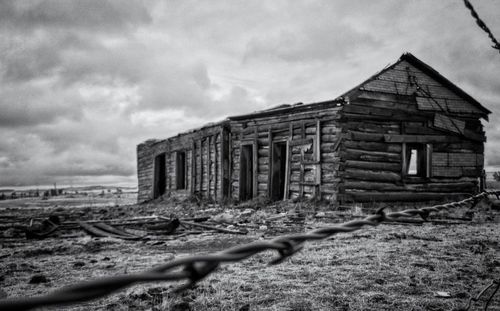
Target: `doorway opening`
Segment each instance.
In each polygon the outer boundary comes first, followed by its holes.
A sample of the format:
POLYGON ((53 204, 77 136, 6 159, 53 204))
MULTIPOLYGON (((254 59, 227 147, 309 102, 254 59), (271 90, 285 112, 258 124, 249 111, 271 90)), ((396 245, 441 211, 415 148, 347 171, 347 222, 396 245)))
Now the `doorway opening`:
POLYGON ((253 169, 253 145, 250 144, 241 146, 240 161, 240 191, 239 197, 241 201, 249 200, 253 198, 253 186, 254 182, 253 169))
POLYGON ((181 189, 186 189, 186 159, 186 153, 183 151, 178 151, 176 155, 176 189, 180 190, 181 189))
POLYGON ((153 194, 154 199, 155 199, 165 194, 166 190, 166 155, 167 154, 163 153, 161 154, 156 156, 154 162, 154 196, 153 194))
POLYGON ((286 172, 287 154, 287 143, 283 141, 284 142, 276 142, 272 144, 272 148, 271 169, 270 171, 271 175, 270 196, 271 200, 275 201, 284 199, 285 191, 286 172))

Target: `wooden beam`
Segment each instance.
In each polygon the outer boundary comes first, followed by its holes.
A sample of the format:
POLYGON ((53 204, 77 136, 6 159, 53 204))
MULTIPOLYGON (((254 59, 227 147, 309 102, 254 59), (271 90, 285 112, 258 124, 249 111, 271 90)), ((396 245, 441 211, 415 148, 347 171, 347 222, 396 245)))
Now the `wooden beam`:
POLYGON ((406 143, 404 143, 402 144, 401 157, 402 161, 401 170, 401 176, 405 177, 407 174, 408 169, 407 156, 407 147, 406 143))
POLYGON ((195 142, 196 141, 192 140, 191 157, 191 177, 190 190, 191 194, 194 194, 195 187, 196 169, 196 147, 195 142))
POLYGON ((272 178, 272 173, 273 167, 272 160, 273 146, 273 142, 272 144, 273 139, 272 130, 270 129, 268 129, 268 161, 269 165, 268 174, 268 179, 267 183, 268 187, 268 194, 269 198, 271 197, 272 185, 271 186, 272 178))
POLYGON ((284 199, 289 199, 290 195, 290 185, 291 165, 291 158, 292 152, 290 143, 291 143, 293 136, 293 122, 289 122, 289 132, 287 144, 287 155, 285 183, 285 192, 284 199))
POLYGON ((203 177, 204 173, 203 158, 203 139, 200 139, 200 185, 199 187, 200 195, 202 195, 203 187, 203 177))
POLYGON ((217 137, 217 133, 216 135, 215 133, 213 142, 214 144, 214 197, 216 201, 218 201, 217 192, 219 171, 218 170, 218 158, 217 137))
POLYGON ((233 148, 232 144, 233 140, 232 132, 228 132, 228 173, 227 171, 228 179, 228 198, 232 198, 233 191, 232 187, 233 177, 232 167, 233 163, 233 148))
POLYGON ((406 135, 388 134, 384 134, 383 137, 386 142, 397 143, 440 143, 459 142, 462 140, 458 137, 454 136, 436 135, 406 135))
POLYGON ((352 201, 357 202, 392 202, 399 201, 404 202, 427 201, 434 200, 455 199, 459 197, 466 197, 470 196, 470 193, 447 193, 425 192, 418 193, 412 192, 368 192, 350 191, 346 191, 346 196, 351 198, 352 201))
POLYGON ((258 151, 257 153, 258 148, 257 129, 255 129, 255 137, 253 145, 254 146, 253 151, 253 198, 256 198, 258 195, 258 151))
POLYGON ((346 168, 344 172, 344 178, 347 179, 365 180, 370 181, 385 181, 396 182, 401 180, 401 175, 391 171, 378 171, 366 170, 346 168))
POLYGON ((314 159, 319 163, 316 166, 316 173, 315 180, 317 187, 315 188, 316 194, 315 192, 315 197, 320 200, 321 198, 321 122, 318 118, 317 120, 316 127, 316 142, 315 155, 314 159))
MULTIPOLYGON (((304 164, 304 149, 300 147, 300 170, 299 189, 299 197, 303 199, 304 193, 304 184, 303 186, 304 180, 304 173, 305 169, 304 164)), ((301 125, 301 134, 300 134, 302 139, 305 139, 306 135, 305 130, 305 124, 302 120, 301 125)))
POLYGON ((350 131, 349 135, 351 140, 362 141, 380 142, 384 142, 385 140, 384 134, 367 133, 354 131, 350 131))
POLYGON ((379 170, 384 170, 396 172, 400 172, 401 168, 401 164, 398 163, 382 162, 366 161, 350 160, 346 160, 345 163, 345 167, 348 168, 366 169, 379 170))
POLYGON ((313 144, 314 140, 311 138, 302 138, 297 140, 293 140, 290 142, 290 146, 295 146, 302 145, 313 144))

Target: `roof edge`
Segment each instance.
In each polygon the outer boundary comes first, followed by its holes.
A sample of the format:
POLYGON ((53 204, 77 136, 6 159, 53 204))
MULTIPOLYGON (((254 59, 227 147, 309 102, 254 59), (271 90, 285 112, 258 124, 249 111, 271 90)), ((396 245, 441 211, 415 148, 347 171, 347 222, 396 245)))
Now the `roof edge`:
POLYGON ((465 100, 470 102, 485 113, 487 115, 492 113, 492 112, 463 90, 455 84, 442 75, 436 70, 419 59, 409 52, 404 52, 396 63, 405 60, 409 62, 416 67, 422 70, 447 87, 451 89, 461 97, 465 100))

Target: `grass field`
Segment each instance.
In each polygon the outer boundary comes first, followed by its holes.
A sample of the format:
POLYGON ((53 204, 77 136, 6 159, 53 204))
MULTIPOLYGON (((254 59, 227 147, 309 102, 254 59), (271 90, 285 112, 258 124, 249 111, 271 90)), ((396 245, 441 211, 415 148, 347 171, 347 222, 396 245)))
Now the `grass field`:
MULTIPOLYGON (((385 224, 307 244, 303 250, 279 265, 270 266, 266 264, 277 255, 272 252, 260 253, 242 262, 224 265, 192 289, 176 294, 171 291, 178 284, 168 283, 138 284, 101 299, 64 307, 70 310, 291 310, 464 310, 471 296, 476 295, 493 280, 500 277, 500 237, 499 212, 482 203, 475 207, 472 221, 452 221, 445 224, 430 223, 420 224, 385 224)), ((172 259, 195 254, 208 253, 260 239, 268 239, 280 234, 278 221, 275 228, 257 228, 244 235, 236 235, 207 232, 175 238, 156 237, 143 241, 126 241, 110 238, 91 238, 80 232, 38 241, 29 241, 15 236, 1 238, 0 281, 4 296, 14 297, 39 295, 79 281, 104 276, 139 272, 172 259), (47 282, 33 283, 33 276, 43 275, 47 282)), ((53 211, 73 213, 84 219, 109 218, 157 214, 196 215, 199 211, 222 212, 224 207, 212 206, 193 206, 187 203, 166 202, 137 206, 131 205, 107 207, 102 206, 65 208, 61 200, 57 207, 44 206, 43 209, 16 207, 16 202, 11 201, 9 206, 4 205, 0 215, 16 214, 28 219, 35 216, 42 210, 44 215, 53 211)), ((347 220, 343 211, 344 218, 315 218, 314 214, 325 207, 289 203, 266 209, 252 210, 254 223, 285 210, 300 208, 307 215, 305 223, 296 230, 304 231, 347 220)), ((445 212, 433 217, 442 221, 473 216, 468 209, 462 208, 449 213, 445 212)), ((489 310, 500 310, 500 293, 494 297, 489 310)), ((484 299, 473 304, 472 311, 484 308, 484 299)), ((353 214, 369 212, 353 208, 353 214)))

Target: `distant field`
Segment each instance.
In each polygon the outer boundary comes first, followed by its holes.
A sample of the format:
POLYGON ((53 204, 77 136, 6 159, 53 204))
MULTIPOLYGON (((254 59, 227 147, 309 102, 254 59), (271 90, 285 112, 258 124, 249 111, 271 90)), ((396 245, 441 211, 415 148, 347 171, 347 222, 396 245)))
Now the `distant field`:
POLYGON ((25 197, 13 199, 0 200, 0 209, 11 208, 17 208, 22 207, 29 208, 66 207, 86 207, 84 206, 95 207, 125 205, 135 204, 137 200, 137 192, 123 192, 119 194, 105 191, 103 194, 101 189, 100 191, 93 191, 81 192, 77 194, 73 193, 56 196, 50 196, 45 199, 38 197, 25 197))
MULTIPOLYGON (((239 263, 224 265, 194 288, 178 295, 172 293, 173 283, 139 284, 102 299, 63 308, 70 310, 285 310, 293 311, 326 310, 463 310, 472 295, 476 295, 485 286, 500 275, 500 214, 482 202, 470 213, 468 207, 440 213, 430 218, 436 223, 416 224, 385 224, 351 233, 341 234, 329 239, 307 244, 304 250, 277 266, 266 265, 276 255, 271 252, 261 253, 239 263)), ((259 229, 261 223, 283 211, 299 210, 307 214, 305 224, 297 230, 307 230, 349 220, 345 213, 363 213, 358 209, 344 211, 336 218, 317 218, 314 214, 328 207, 315 207, 310 204, 290 203, 263 209, 260 205, 236 207, 236 212, 246 209, 252 210, 247 226, 256 225, 246 236, 205 232, 180 237, 154 236, 144 241, 126 241, 110 238, 92 238, 80 231, 40 241, 28 241, 21 237, 2 238, 0 253, 0 286, 9 297, 39 295, 79 281, 102 276, 138 272, 178 257, 218 251, 228 247, 278 235, 283 222, 267 223, 269 228, 259 229), (45 275, 47 283, 30 284, 33 275, 45 275)), ((174 200, 140 205, 113 205, 117 197, 105 195, 101 198, 55 198, 48 200, 15 200, 1 203, 0 216, 17 215, 19 220, 55 212, 84 219, 121 218, 136 216, 159 215, 183 217, 234 211, 214 205, 198 205, 174 200)), ((499 310, 500 298, 498 294, 493 300, 491 310, 499 310)), ((470 310, 478 310, 485 304, 482 299, 470 310)))

